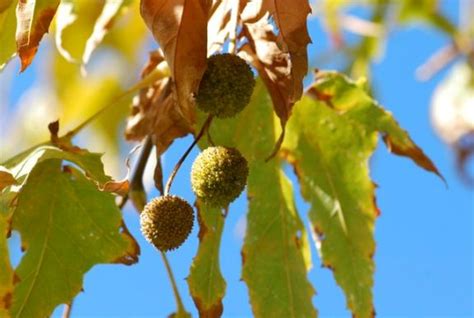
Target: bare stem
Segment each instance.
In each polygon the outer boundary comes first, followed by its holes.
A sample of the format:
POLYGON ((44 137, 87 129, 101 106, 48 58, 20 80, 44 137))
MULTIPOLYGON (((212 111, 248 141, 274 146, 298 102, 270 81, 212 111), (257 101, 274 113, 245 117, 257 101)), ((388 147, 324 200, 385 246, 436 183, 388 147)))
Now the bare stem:
POLYGON ((426 81, 430 79, 439 72, 460 54, 460 50, 454 42, 444 47, 443 47, 430 56, 426 62, 417 68, 416 73, 418 79, 422 81, 426 81))
POLYGON ((168 195, 173 181, 175 177, 181 166, 195 145, 197 144, 209 127, 212 121, 213 116, 209 115, 198 134, 195 138, 193 142, 179 160, 175 166, 166 184, 164 195, 168 195))
POLYGON ((147 136, 143 143, 143 147, 141 152, 131 180, 131 189, 143 188, 143 176, 149 156, 150 156, 153 145, 151 137, 147 136))
POLYGON ((73 300, 70 301, 70 302, 64 305, 64 309, 62 314, 62 318, 70 318, 72 310, 73 300))
POLYGON ((214 147, 215 145, 215 144, 212 138, 210 131, 210 129, 207 129, 207 136, 208 142, 210 145, 214 147))
POLYGON ((183 304, 179 291, 177 287, 176 281, 173 274, 172 270, 166 255, 163 251, 159 251, 162 257, 163 262, 164 262, 167 273, 171 283, 175 299, 177 306, 177 312, 180 313, 180 312, 185 313, 186 311, 183 304))

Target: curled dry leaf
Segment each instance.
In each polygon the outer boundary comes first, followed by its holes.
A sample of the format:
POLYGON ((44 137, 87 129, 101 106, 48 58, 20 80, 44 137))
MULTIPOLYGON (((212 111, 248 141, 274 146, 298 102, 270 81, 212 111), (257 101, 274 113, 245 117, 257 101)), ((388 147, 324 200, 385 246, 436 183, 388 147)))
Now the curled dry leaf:
POLYGON ((176 107, 171 99, 164 101, 167 108, 173 107, 180 113, 180 117, 188 122, 187 126, 192 127, 195 121, 194 102, 194 95, 198 88, 199 82, 206 68, 207 46, 207 27, 208 17, 211 6, 211 1, 203 0, 179 0, 167 1, 141 0, 141 15, 163 51, 166 60, 171 70, 173 94, 176 101, 176 107))
POLYGON ((285 124, 290 116, 291 110, 294 104, 292 100, 292 85, 293 79, 291 75, 291 65, 289 53, 282 52, 277 43, 277 37, 273 31, 273 27, 268 21, 268 13, 255 23, 245 25, 243 35, 247 36, 248 42, 241 47, 240 52, 243 58, 247 59, 257 69, 269 92, 272 100, 274 109, 280 119, 282 128, 282 132, 276 143, 273 151, 267 159, 271 159, 278 151, 284 138, 285 132, 285 124))
POLYGON ((260 23, 268 15, 272 18, 279 30, 277 38, 278 47, 284 52, 289 53, 291 65, 291 91, 290 99, 293 104, 301 98, 303 91, 303 79, 306 74, 308 69, 307 46, 311 42, 306 25, 307 16, 311 13, 311 9, 307 0, 297 0, 293 1, 277 0, 262 0, 248 2, 241 15, 244 24, 249 24, 260 23))
POLYGON ((60 0, 19 0, 17 8, 17 28, 16 37, 17 49, 21 62, 21 71, 24 71, 31 63, 37 51, 40 42, 44 34, 48 32, 49 26, 57 10, 60 0))
POLYGON ((275 111, 284 123, 289 117, 290 110, 293 105, 291 98, 290 84, 292 80, 291 77, 289 54, 282 51, 278 46, 276 42, 277 38, 273 31, 273 26, 268 23, 268 15, 265 15, 262 19, 255 23, 246 25, 244 29, 244 33, 250 41, 241 47, 242 56, 250 62, 257 69, 265 84, 271 96, 275 111))
POLYGON ((109 0, 105 2, 105 3, 102 11, 94 26, 93 32, 87 41, 83 56, 82 57, 82 62, 84 65, 87 64, 89 60, 92 53, 103 40, 105 36, 109 30, 113 25, 116 19, 120 14, 121 10, 128 2, 124 0, 109 0))
MULTIPOLYGON (((126 130, 125 135, 128 140, 141 140, 148 135, 153 135, 153 141, 157 148, 157 154, 161 154, 167 149, 174 139, 181 137, 189 133, 193 132, 193 128, 189 124, 189 118, 185 118, 176 106, 172 94, 171 81, 168 77, 155 82, 151 86, 141 89, 139 94, 134 100, 132 108, 132 113, 129 117, 126 130)), ((164 61, 164 56, 158 51, 150 53, 150 58, 142 73, 142 79, 149 74, 164 61)))
POLYGON ((269 0, 247 2, 241 14, 243 25, 243 34, 249 41, 241 47, 241 51, 258 71, 268 89, 272 99, 275 111, 281 120, 282 132, 276 143, 274 149, 267 160, 276 155, 284 139, 286 123, 290 116, 293 104, 301 98, 303 91, 303 81, 308 69, 308 62, 306 48, 311 41, 306 26, 306 19, 311 10, 306 0, 289 1, 269 0), (276 35, 273 26, 270 22, 271 18, 279 29, 276 35))

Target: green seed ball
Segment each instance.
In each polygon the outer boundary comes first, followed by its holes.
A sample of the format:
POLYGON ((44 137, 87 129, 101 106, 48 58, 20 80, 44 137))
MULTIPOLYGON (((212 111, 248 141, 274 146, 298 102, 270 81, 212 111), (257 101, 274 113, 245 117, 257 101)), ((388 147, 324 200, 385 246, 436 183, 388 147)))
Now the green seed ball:
POLYGON ((248 64, 241 58, 236 55, 230 54, 220 54, 208 57, 207 68, 201 80, 196 100, 198 108, 205 112, 220 118, 226 118, 234 116, 245 108, 249 103, 255 84, 254 76, 248 64))
POLYGON ((182 245, 189 235, 192 229, 194 220, 194 212, 192 207, 183 199, 179 197, 171 195, 156 197, 146 205, 140 216, 141 231, 147 241, 163 252, 175 249, 182 245))
POLYGON ((224 208, 238 197, 244 189, 246 184, 248 173, 248 165, 246 160, 237 149, 218 146, 215 147, 210 147, 201 152, 193 163, 191 174, 191 183, 193 191, 203 202, 212 206, 224 208))

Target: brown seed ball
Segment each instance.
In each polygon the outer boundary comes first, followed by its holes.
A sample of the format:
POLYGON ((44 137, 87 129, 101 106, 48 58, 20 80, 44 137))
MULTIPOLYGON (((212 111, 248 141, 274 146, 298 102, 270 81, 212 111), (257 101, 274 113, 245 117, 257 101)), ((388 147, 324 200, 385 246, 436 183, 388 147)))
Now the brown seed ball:
POLYGON ((194 212, 192 207, 183 199, 179 197, 171 195, 156 197, 146 205, 140 216, 141 231, 147 241, 163 252, 175 249, 182 245, 192 230, 194 219, 194 212))
POLYGON ((219 146, 214 147, 210 147, 201 152, 193 163, 191 174, 191 180, 192 188, 197 197, 201 199, 203 202, 212 206, 224 208, 238 197, 244 189, 246 184, 248 173, 248 165, 246 160, 237 149, 219 146))
POLYGON ((243 59, 236 55, 227 54, 222 54, 214 55, 208 58, 207 68, 201 80, 196 100, 198 108, 205 112, 221 118, 226 118, 234 116, 245 108, 249 103, 255 84, 254 76, 250 67, 243 59))

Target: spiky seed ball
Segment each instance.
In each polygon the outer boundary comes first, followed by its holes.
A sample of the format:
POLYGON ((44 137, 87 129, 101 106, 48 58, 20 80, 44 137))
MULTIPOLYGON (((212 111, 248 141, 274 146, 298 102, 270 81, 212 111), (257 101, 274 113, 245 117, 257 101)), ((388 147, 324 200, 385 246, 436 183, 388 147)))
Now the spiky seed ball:
POLYGON ((209 147, 199 154, 193 164, 191 174, 191 180, 192 188, 197 197, 210 205, 218 207, 225 207, 239 196, 245 187, 248 174, 248 165, 246 160, 237 149, 219 146, 214 147, 209 147))
POLYGON ((255 79, 250 67, 244 60, 237 56, 232 54, 220 54, 208 57, 207 68, 201 80, 196 100, 198 108, 205 112, 221 118, 225 118, 232 117, 244 109, 249 102, 255 85, 255 79))
POLYGON ((186 239, 192 230, 194 218, 193 208, 183 199, 179 197, 171 195, 156 197, 146 205, 140 216, 141 231, 146 240, 162 251, 172 250, 178 248, 186 239))

